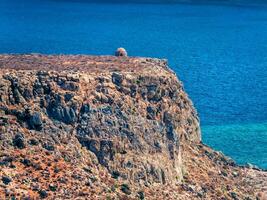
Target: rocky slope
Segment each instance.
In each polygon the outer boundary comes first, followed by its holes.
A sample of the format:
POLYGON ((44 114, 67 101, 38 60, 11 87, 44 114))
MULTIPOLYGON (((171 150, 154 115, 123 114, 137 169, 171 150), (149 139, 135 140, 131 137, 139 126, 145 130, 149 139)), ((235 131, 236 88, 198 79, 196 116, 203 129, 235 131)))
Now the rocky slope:
POLYGON ((42 198, 53 199, 252 199, 259 198, 263 199, 267 189, 267 173, 258 169, 237 167, 232 160, 202 144, 198 118, 196 112, 181 83, 176 76, 168 67, 166 61, 157 59, 103 56, 53 56, 33 54, 34 55, 0 55, 0 199, 9 199, 13 197, 20 199, 38 199, 42 198))

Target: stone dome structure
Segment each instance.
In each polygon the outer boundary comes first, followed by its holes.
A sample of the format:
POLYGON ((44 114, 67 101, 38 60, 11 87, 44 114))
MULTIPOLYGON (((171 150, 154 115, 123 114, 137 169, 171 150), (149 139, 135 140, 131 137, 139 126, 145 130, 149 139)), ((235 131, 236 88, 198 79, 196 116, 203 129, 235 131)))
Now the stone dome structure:
POLYGON ((121 47, 117 49, 115 53, 115 56, 122 57, 126 57, 127 55, 127 51, 123 48, 121 47))

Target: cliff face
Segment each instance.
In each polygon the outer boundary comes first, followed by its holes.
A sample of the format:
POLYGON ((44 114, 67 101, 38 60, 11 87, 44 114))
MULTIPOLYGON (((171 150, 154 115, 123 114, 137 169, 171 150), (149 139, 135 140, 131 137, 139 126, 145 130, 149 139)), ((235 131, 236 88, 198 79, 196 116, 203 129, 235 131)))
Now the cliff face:
MULTIPOLYGON (((86 56, 55 56, 33 55, 1 55, 0 60, 0 141, 1 155, 0 176, 2 175, 1 199, 13 196, 37 198, 73 198, 79 196, 84 199, 107 198, 138 198, 142 199, 145 195, 152 198, 153 194, 146 194, 144 187, 150 191, 152 186, 163 190, 164 186, 175 187, 173 195, 166 199, 186 198, 188 188, 183 185, 190 175, 190 170, 198 162, 195 157, 204 156, 202 165, 203 171, 210 172, 204 167, 210 163, 217 163, 212 167, 226 166, 230 169, 236 166, 232 161, 202 145, 198 117, 181 83, 167 66, 166 61, 157 59, 102 56, 98 57, 86 56)), ((190 196, 197 195, 199 191, 190 196)), ((195 173, 192 169, 191 176, 195 173)))

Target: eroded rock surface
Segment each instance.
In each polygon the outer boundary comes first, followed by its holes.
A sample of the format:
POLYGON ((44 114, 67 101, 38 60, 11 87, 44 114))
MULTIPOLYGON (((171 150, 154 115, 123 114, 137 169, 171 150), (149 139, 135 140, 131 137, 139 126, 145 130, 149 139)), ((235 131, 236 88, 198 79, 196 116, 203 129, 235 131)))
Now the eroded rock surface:
MULTIPOLYGON (((186 199, 188 195, 192 198, 201 198, 230 196, 241 197, 253 197, 266 188, 264 182, 259 184, 257 191, 246 192, 255 182, 247 183, 246 175, 236 179, 236 186, 244 182, 244 187, 239 192, 234 189, 235 185, 230 187, 229 192, 218 194, 212 186, 201 189, 201 173, 208 174, 213 168, 224 169, 223 175, 215 173, 211 177, 217 177, 218 186, 224 184, 224 175, 229 173, 235 168, 239 175, 245 170, 235 166, 234 162, 202 145, 198 118, 196 112, 181 83, 173 72, 169 69, 165 60, 146 58, 114 57, 108 56, 49 56, 34 54, 36 55, 0 55, 0 62, 0 175, 4 180, 0 188, 0 197, 8 199, 13 196, 27 198, 70 198, 79 197, 84 199, 111 198, 143 199, 147 195, 147 199, 160 197, 164 194, 149 194, 156 186, 159 191, 173 189, 172 194, 165 199, 186 199), (197 172, 197 165, 201 165, 202 172, 197 172), (194 185, 193 190, 186 182, 194 185), (213 166, 206 167, 209 162, 213 166), (195 175, 200 178, 194 180, 195 175), (189 175, 193 177, 188 181, 189 175)), ((258 171, 254 174, 263 174, 266 178, 265 172, 258 171)))

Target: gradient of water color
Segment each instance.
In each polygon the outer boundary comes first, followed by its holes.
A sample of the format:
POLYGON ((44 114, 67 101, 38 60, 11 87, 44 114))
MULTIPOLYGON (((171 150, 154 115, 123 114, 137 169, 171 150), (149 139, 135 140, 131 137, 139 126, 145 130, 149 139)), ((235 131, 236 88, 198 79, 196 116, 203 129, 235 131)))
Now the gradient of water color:
POLYGON ((76 1, 68 0, 29 0, 25 1, 17 0, 0 0, 0 53, 25 53, 36 52, 50 54, 112 54, 117 47, 121 46, 125 47, 130 55, 169 58, 169 64, 183 82, 200 115, 202 126, 204 142, 234 158, 237 162, 242 164, 248 162, 267 168, 266 156, 267 148, 267 54, 267 6, 262 0, 260 4, 243 3, 222 5, 212 3, 190 4, 140 4, 136 3, 124 4, 119 2, 113 3, 89 3, 85 0, 76 1))

